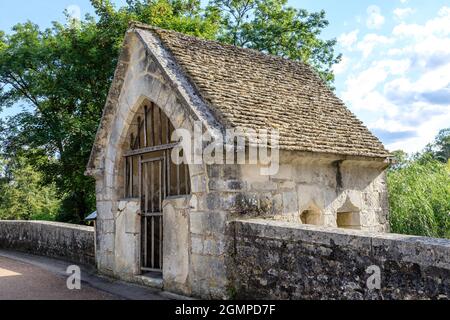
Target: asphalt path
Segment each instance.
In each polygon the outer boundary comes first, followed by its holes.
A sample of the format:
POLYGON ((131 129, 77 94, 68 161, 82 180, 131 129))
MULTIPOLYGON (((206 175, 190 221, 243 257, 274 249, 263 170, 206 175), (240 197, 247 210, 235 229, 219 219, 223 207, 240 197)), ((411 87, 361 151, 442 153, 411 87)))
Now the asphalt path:
POLYGON ((72 263, 45 257, 11 251, 0 250, 0 300, 185 300, 189 298, 138 285, 124 282, 98 275, 93 267, 80 266, 81 272, 81 289, 69 290, 67 283, 68 278, 67 269, 72 263))
POLYGON ((59 275, 29 264, 0 256, 0 300, 115 300, 120 298, 82 283, 80 290, 70 290, 67 286, 67 279, 59 275))

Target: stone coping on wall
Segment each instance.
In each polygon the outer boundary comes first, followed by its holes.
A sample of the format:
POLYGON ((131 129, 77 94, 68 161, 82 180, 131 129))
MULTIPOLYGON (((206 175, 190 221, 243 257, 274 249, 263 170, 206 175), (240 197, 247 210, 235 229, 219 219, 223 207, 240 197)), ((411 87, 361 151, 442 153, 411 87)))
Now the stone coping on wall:
POLYGON ((94 227, 79 225, 72 224, 59 222, 47 221, 33 221, 35 220, 29 221, 7 220, 0 220, 0 224, 22 224, 41 225, 54 226, 54 227, 71 229, 76 230, 80 230, 94 232, 94 227))
POLYGON ((5 249, 13 250, 62 259, 73 262, 90 265, 95 265, 95 233, 93 227, 54 222, 40 221, 18 221, 0 220, 0 248, 5 249))
POLYGON ((230 232, 240 236, 280 240, 290 242, 305 242, 315 244, 322 244, 329 245, 333 244, 351 249, 351 248, 375 257, 379 256, 383 259, 387 256, 404 262, 415 263, 424 266, 432 266, 450 270, 450 240, 446 239, 431 238, 396 234, 388 234, 346 229, 342 229, 307 225, 295 224, 287 222, 263 219, 237 219, 229 222, 231 228, 230 232))

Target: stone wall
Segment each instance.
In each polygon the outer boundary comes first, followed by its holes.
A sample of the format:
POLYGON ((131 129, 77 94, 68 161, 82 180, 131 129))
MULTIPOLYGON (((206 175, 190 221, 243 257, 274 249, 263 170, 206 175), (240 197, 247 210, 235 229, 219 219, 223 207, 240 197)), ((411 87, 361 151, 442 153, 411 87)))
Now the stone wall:
MULTIPOLYGON (((389 232, 388 215, 389 210, 385 174, 386 163, 369 160, 347 159, 342 157, 305 155, 286 152, 280 152, 280 166, 277 174, 270 176, 264 176, 260 174, 261 167, 256 165, 247 165, 241 166, 241 174, 239 178, 244 184, 243 189, 247 203, 255 203, 256 211, 253 215, 271 217, 277 220, 287 221, 295 223, 302 223, 302 213, 311 212, 318 216, 307 224, 330 227, 338 227, 338 217, 340 213, 352 212, 356 214, 355 228, 365 231, 378 232, 389 232)), ((248 214, 249 210, 244 210, 243 214, 248 214)))
POLYGON ((228 291, 231 297, 242 299, 411 299, 450 299, 450 240, 436 239, 390 234, 371 233, 359 231, 321 228, 312 226, 294 225, 283 222, 260 220, 241 220, 230 223, 228 233, 232 244, 228 266, 229 276, 232 280, 228 291), (379 287, 377 289, 377 274, 380 270, 379 287))
POLYGON ((95 265, 95 252, 94 229, 91 227, 51 222, 25 221, 0 221, 0 249, 10 249, 34 254, 62 259, 76 263, 95 265))

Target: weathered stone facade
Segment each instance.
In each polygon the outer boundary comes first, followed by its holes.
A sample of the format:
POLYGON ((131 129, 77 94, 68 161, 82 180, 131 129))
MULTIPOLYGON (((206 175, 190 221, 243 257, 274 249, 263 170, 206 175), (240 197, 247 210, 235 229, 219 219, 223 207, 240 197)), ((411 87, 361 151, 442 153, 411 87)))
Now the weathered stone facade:
MULTIPOLYGON (((343 160, 343 158, 325 157, 320 158, 309 155, 298 155, 287 152, 280 152, 280 168, 278 173, 272 176, 262 176, 258 174, 260 167, 256 165, 244 165, 237 168, 238 175, 223 177, 216 182, 210 181, 210 188, 223 192, 229 192, 227 185, 239 186, 239 193, 237 203, 242 202, 242 208, 237 208, 236 216, 263 216, 278 220, 331 227, 338 227, 338 217, 340 213, 353 212, 358 216, 358 221, 353 227, 360 230, 384 232, 389 232, 388 217, 388 200, 386 183, 384 171, 386 164, 382 162, 358 160, 343 160), (316 221, 302 221, 302 215, 311 213, 316 215, 316 221)), ((218 196, 223 199, 223 195, 218 196)))
POLYGON ((230 249, 229 272, 230 282, 229 293, 233 298, 248 299, 369 299, 396 300, 401 299, 450 299, 450 240, 435 239, 389 234, 384 234, 296 225, 280 222, 261 220, 233 221, 229 227, 230 242, 234 244, 230 249), (379 271, 379 280, 372 276, 379 271))
MULTIPOLYGON (((207 298, 228 298, 231 281, 228 268, 230 259, 229 249, 233 244, 226 232, 228 223, 237 217, 260 217, 297 223, 301 223, 384 232, 388 230, 387 220, 388 212, 384 171, 387 166, 385 152, 372 136, 369 155, 342 155, 285 149, 280 151, 280 171, 273 176, 261 176, 259 165, 189 164, 190 195, 167 198, 163 205, 164 229, 164 261, 162 286, 167 290, 183 294, 207 298), (377 147, 383 156, 374 154, 377 147)), ((220 121, 216 111, 198 92, 196 86, 161 40, 151 31, 135 27, 128 32, 93 150, 87 173, 96 178, 98 216, 97 220, 96 259, 100 272, 122 279, 147 283, 141 275, 141 252, 142 238, 141 199, 125 198, 124 152, 130 148, 130 133, 139 125, 137 120, 142 114, 142 105, 149 102, 157 106, 168 118, 175 129, 186 129, 189 133, 194 133, 194 122, 200 121, 208 132, 222 132, 228 123, 220 121)), ((202 154, 203 149, 194 149, 195 154, 202 154)))

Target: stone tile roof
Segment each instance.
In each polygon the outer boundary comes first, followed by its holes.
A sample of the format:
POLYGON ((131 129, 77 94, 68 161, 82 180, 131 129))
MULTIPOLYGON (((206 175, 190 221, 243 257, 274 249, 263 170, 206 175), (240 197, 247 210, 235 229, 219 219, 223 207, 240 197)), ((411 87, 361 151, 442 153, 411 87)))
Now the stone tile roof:
POLYGON ((227 127, 243 127, 257 129, 276 128, 280 133, 280 148, 286 150, 328 153, 369 157, 387 157, 389 154, 381 143, 345 106, 310 67, 305 64, 257 52, 253 50, 239 48, 193 37, 170 31, 143 26, 135 26, 149 31, 158 36, 162 43, 172 54, 177 62, 203 99, 210 107, 218 119, 227 127))

